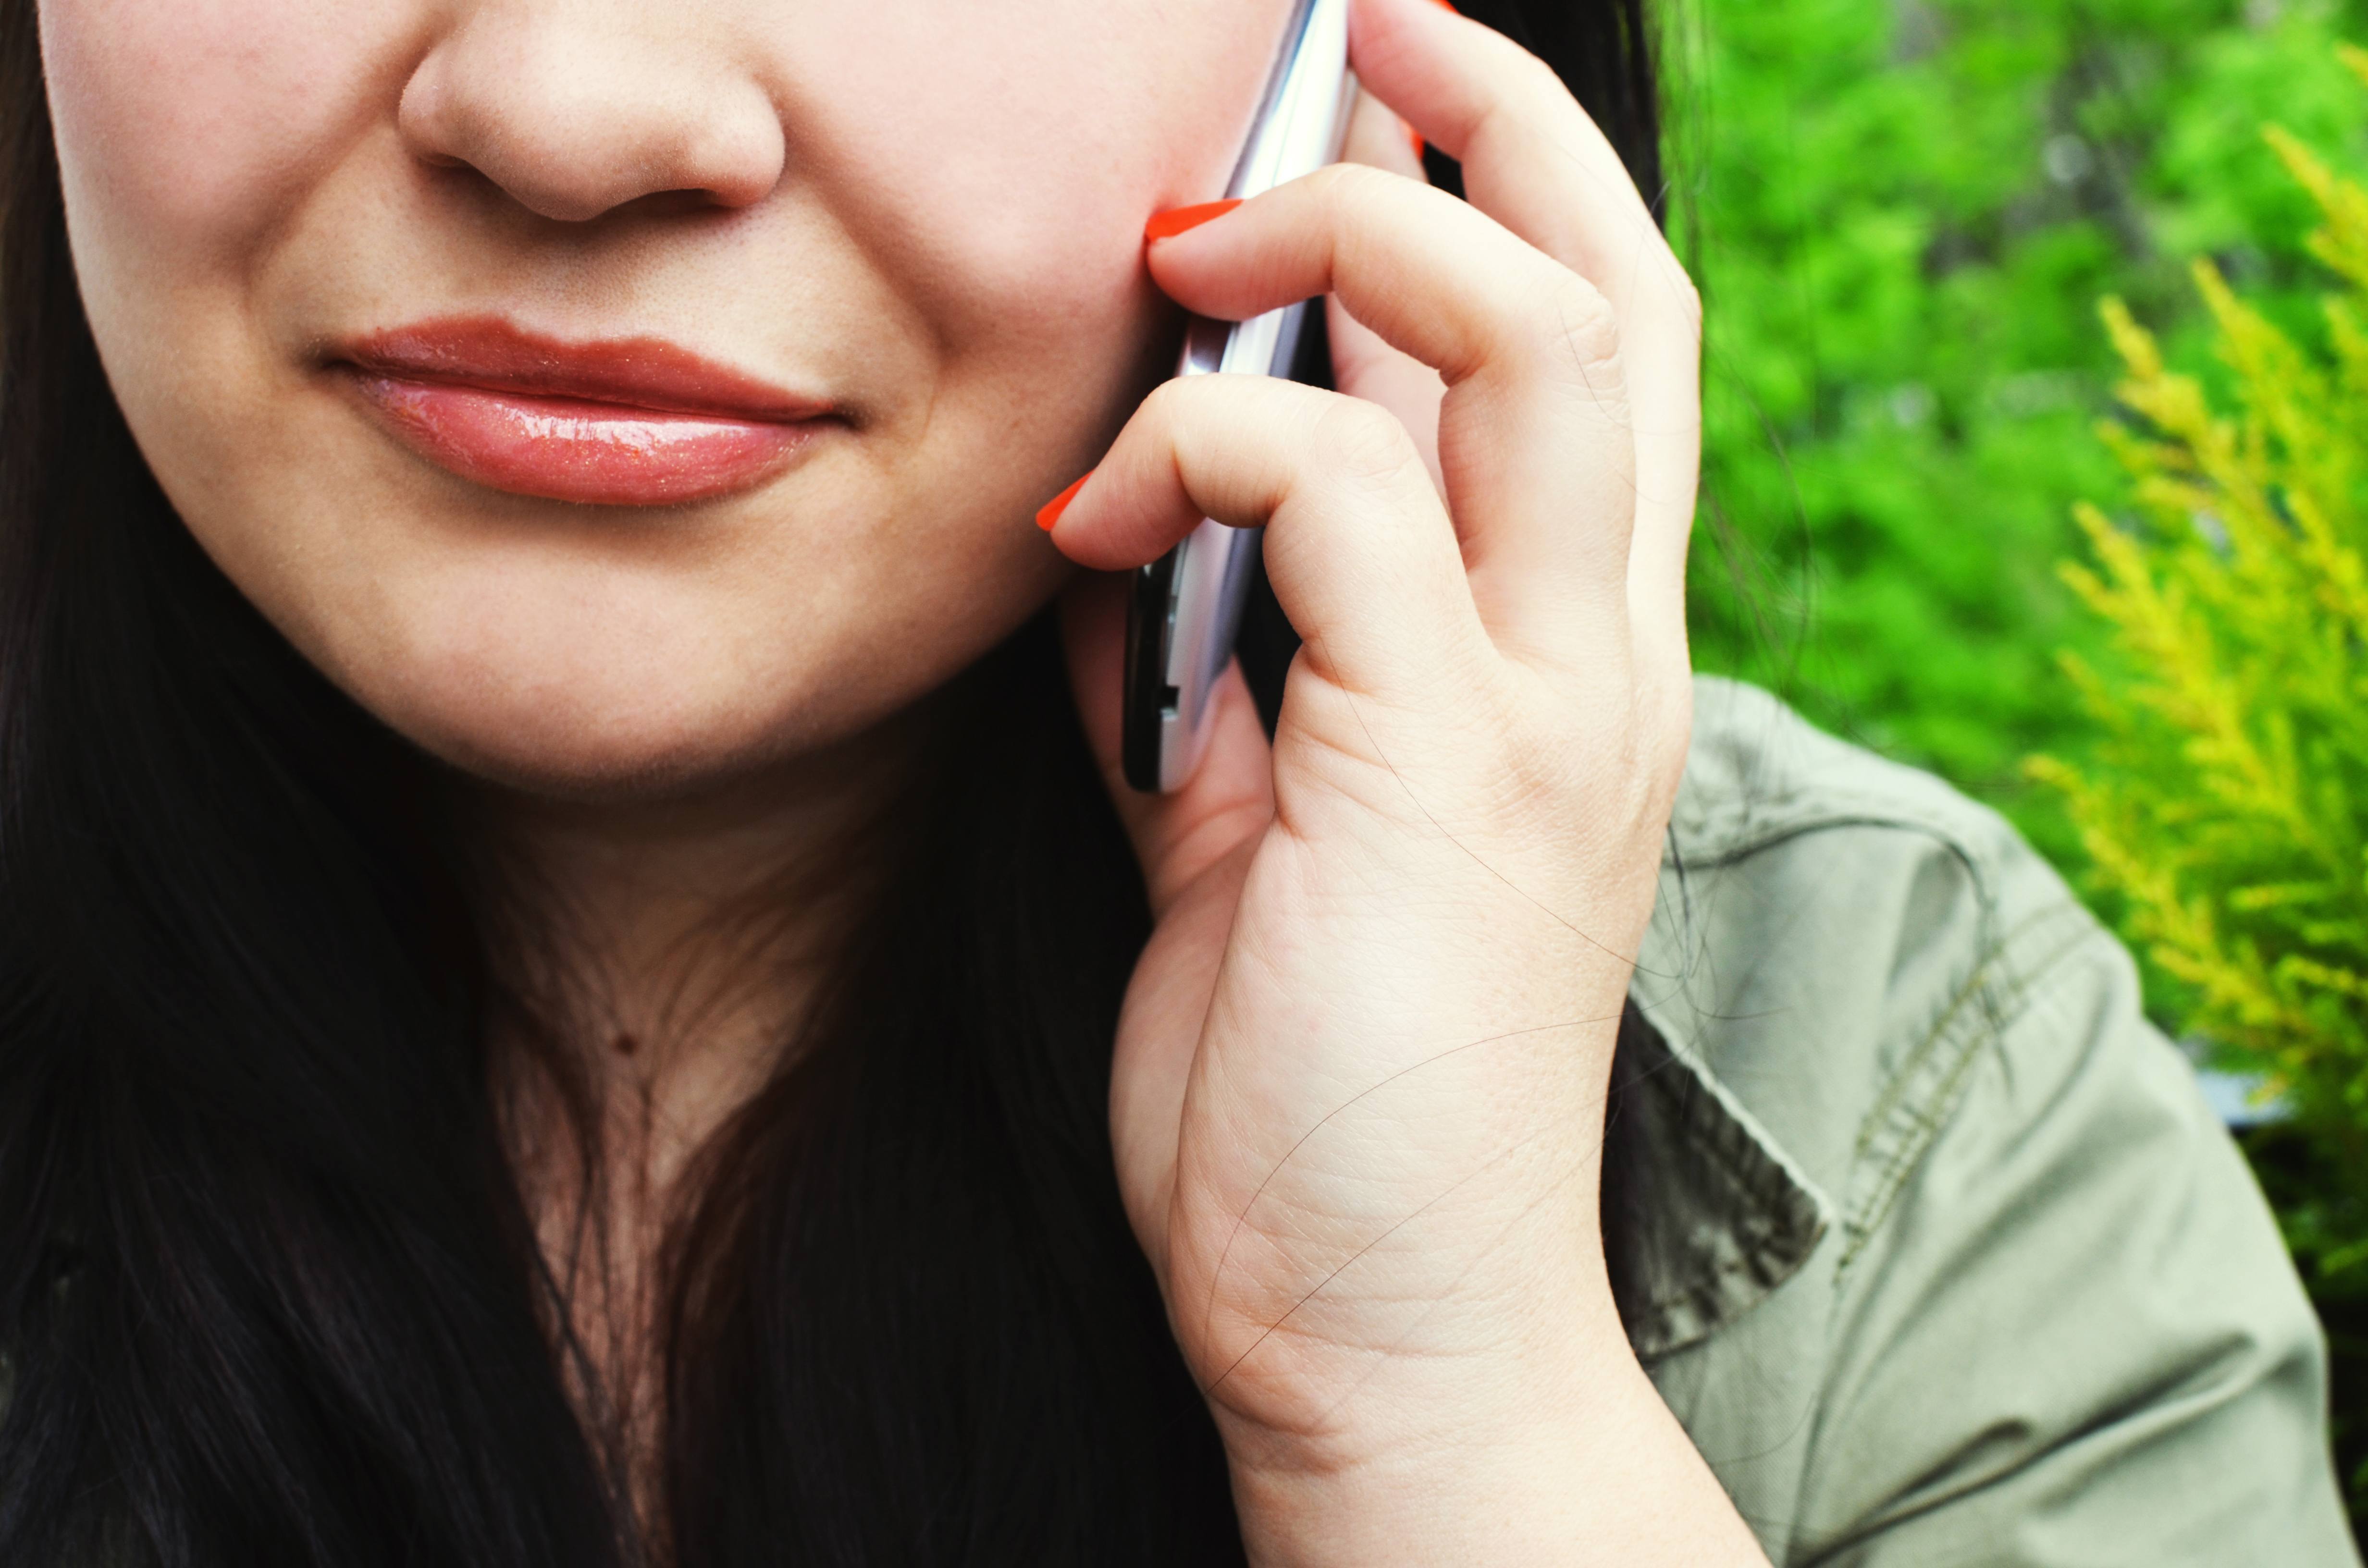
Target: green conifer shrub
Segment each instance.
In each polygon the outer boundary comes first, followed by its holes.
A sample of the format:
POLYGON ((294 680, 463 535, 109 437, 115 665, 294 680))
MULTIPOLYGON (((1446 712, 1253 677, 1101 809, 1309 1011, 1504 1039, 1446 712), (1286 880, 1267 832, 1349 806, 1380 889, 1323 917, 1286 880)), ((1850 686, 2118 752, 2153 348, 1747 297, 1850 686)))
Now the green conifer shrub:
MULTIPOLYGON (((2310 249, 2338 278, 2317 332, 2290 333, 2238 295, 2208 260, 2192 268, 2226 375, 2216 387, 2169 369, 2156 342, 2115 299, 2101 309, 2127 373, 2116 394, 2131 418, 2100 427, 2130 478, 2130 515, 2077 509, 2092 557, 2062 575, 2111 631, 2111 653, 2095 663, 2067 653, 2063 661, 2097 727, 2094 744, 2078 762, 2039 756, 2028 771, 2061 793, 2109 906, 2148 965, 2152 1006, 2235 1068, 2259 1077, 2282 1119, 2249 1145, 2297 1259, 2328 1324, 2337 1357, 2338 1421, 2358 1520, 2368 1492, 2361 1380, 2368 1310, 2368 188, 2334 174, 2294 138, 2271 126, 2267 140, 2322 215, 2310 249)), ((2343 62, 2368 82, 2368 52, 2344 47, 2343 62)))

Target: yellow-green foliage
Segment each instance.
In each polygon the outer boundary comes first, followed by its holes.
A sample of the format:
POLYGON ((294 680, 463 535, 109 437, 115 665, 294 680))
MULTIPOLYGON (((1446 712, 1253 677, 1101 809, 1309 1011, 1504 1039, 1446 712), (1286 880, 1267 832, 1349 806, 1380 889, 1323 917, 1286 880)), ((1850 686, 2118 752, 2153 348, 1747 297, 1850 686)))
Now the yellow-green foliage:
MULTIPOLYGON (((2115 300, 2102 312, 2128 371, 2117 396, 2136 419, 2103 431, 2131 476, 2135 515, 2118 523, 2091 506, 2078 510, 2094 563, 2065 567, 2066 580, 2112 627, 2118 657, 2105 667, 2065 662, 2101 728, 2097 748, 2079 763, 2035 758, 2030 771, 2061 790, 2098 873, 2187 1028, 2214 1042, 2232 1062, 2265 1075, 2332 1178, 2283 1214, 2296 1252, 2320 1290, 2368 1290, 2368 195, 2273 126, 2268 140, 2325 215, 2311 248, 2341 281, 2326 301, 2326 344, 2301 345, 2241 301, 2207 261, 2194 266, 2195 281, 2215 321, 2231 390, 2216 398, 2197 379, 2168 370, 2154 341, 2115 300)), ((2368 53, 2349 50, 2344 62, 2368 82, 2368 53)))

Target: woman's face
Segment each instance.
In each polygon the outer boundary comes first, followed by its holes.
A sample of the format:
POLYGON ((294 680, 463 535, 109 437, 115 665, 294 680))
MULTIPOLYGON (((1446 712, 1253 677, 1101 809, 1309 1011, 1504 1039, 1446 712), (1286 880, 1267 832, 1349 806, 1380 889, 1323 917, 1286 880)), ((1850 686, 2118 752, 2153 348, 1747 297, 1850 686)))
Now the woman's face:
POLYGON ((1140 262, 1147 215, 1216 193, 1260 86, 1287 0, 42 0, 40 28, 74 255, 93 332, 129 424, 168 496, 213 560, 307 656, 391 725, 465 768, 541 790, 586 796, 686 790, 859 732, 973 660, 1045 600, 1064 570, 1030 514, 1093 460, 1159 365, 1164 309, 1140 262))

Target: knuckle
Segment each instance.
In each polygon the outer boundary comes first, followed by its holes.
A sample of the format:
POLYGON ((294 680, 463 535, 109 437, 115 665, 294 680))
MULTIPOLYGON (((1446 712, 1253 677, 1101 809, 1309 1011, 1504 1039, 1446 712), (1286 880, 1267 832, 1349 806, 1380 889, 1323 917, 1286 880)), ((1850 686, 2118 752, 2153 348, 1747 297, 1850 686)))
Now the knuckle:
POLYGON ((1618 410, 1624 406, 1625 392, 1621 356, 1621 324, 1609 300, 1590 283, 1570 269, 1555 267, 1545 273, 1520 312, 1520 341, 1524 347, 1527 371, 1549 383, 1568 388, 1591 403, 1618 410))
POLYGON ((1618 358, 1621 336, 1619 321, 1607 297, 1574 270, 1556 267, 1544 286, 1540 320, 1546 325, 1549 347, 1568 361, 1582 368, 1612 363, 1618 358))
POLYGON ((1602 693, 1603 700, 1533 692, 1492 710, 1480 722, 1488 738, 1483 749, 1497 806, 1510 832, 1556 824, 1582 828, 1590 835, 1639 846, 1657 839, 1665 825, 1684 769, 1691 727, 1691 686, 1681 680, 1676 691, 1657 689, 1632 670, 1608 683, 1625 696, 1602 693))
POLYGON ((1264 377, 1202 375, 1174 378, 1159 384, 1139 404, 1135 418, 1178 451, 1207 451, 1212 443, 1228 444, 1256 430, 1277 427, 1292 416, 1294 405, 1310 397, 1310 390, 1297 383, 1264 377))
POLYGON ((1462 753, 1485 781, 1486 817, 1497 828, 1518 835, 1565 817, 1570 802, 1586 790, 1585 775, 1591 758, 1577 708, 1534 676, 1499 668, 1469 684, 1457 721, 1462 753))
POLYGON ((1307 431, 1307 458, 1316 472, 1362 486, 1378 488, 1403 475, 1419 459, 1410 436, 1395 416, 1374 403, 1346 396, 1325 398, 1307 431))

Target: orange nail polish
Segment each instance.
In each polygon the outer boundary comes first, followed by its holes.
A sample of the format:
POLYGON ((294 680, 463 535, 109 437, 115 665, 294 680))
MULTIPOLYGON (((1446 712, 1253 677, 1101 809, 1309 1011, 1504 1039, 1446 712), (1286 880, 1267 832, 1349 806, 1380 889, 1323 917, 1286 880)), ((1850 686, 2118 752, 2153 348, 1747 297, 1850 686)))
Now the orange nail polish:
POLYGON ((1040 528, 1049 532, 1053 528, 1061 516, 1082 487, 1092 475, 1093 471, 1089 470, 1042 507, 1036 514, 1036 522, 1040 528))
POLYGON ((1144 225, 1145 244, 1174 236, 1225 214, 1241 205, 1241 199, 1226 199, 1219 200, 1183 207, 1155 214, 1144 225))
POLYGON ((1433 3, 1453 14, 1459 14, 1452 0, 1432 0, 1433 3))
POLYGON ((1408 127, 1406 131, 1415 158, 1419 163, 1423 159, 1426 150, 1426 143, 1420 134, 1408 127))

